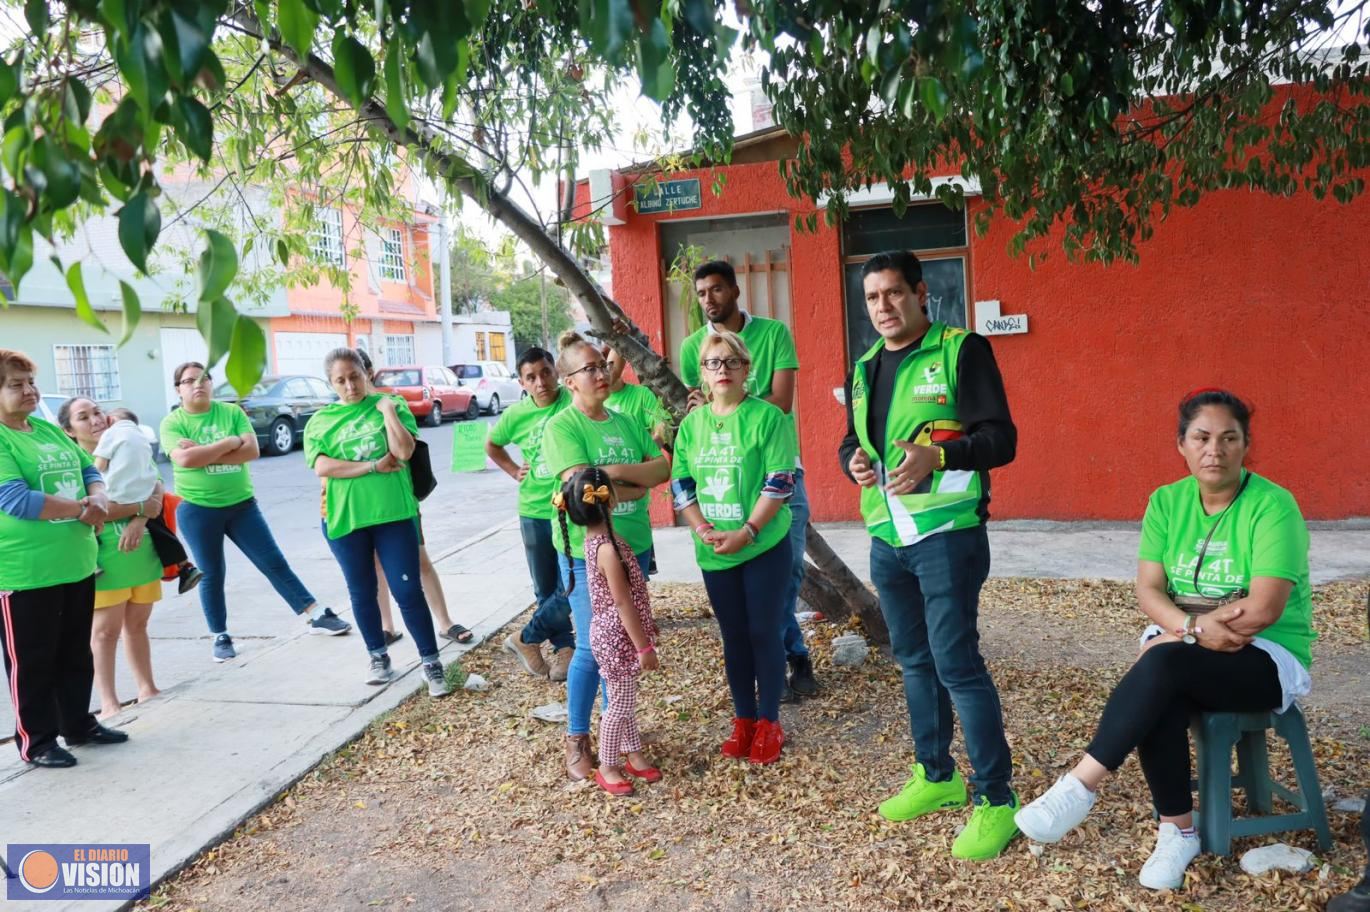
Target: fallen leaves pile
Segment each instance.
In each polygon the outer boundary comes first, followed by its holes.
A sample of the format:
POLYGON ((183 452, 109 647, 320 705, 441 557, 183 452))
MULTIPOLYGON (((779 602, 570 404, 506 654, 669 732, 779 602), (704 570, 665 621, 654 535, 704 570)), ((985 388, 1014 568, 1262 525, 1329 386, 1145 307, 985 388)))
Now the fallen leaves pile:
MULTIPOLYGON (((1135 876, 1154 843, 1149 797, 1134 757, 1105 788, 1095 812, 1079 830, 1036 856, 1021 837, 998 860, 977 864, 953 861, 948 852, 965 810, 890 825, 873 812, 878 801, 902 787, 911 755, 901 679, 894 665, 874 651, 865 666, 835 669, 828 661, 830 640, 845 631, 825 622, 808 627, 822 696, 781 710, 789 741, 779 764, 757 769, 717 754, 731 718, 718 638, 701 586, 653 586, 653 605, 662 631, 661 672, 644 677, 638 721, 666 778, 623 800, 566 780, 561 727, 528 718, 533 706, 564 698, 564 688, 523 674, 495 636, 462 663, 497 685, 485 693, 460 692, 444 701, 411 700, 311 773, 218 848, 206 853, 138 908, 163 910, 401 908, 430 909, 746 909, 1087 910, 1320 910, 1328 897, 1351 887, 1365 861, 1354 815, 1329 811, 1336 845, 1324 855, 1310 832, 1286 833, 1278 839, 1318 852, 1318 867, 1306 875, 1246 876, 1236 864, 1240 853, 1271 838, 1237 840, 1231 857, 1200 856, 1183 892, 1160 894, 1138 887, 1135 876)), ((1128 585, 1090 581, 992 580, 983 593, 980 622, 985 650, 1002 697, 1018 792, 1031 800, 1072 764, 1090 738, 1109 690, 1130 661, 1141 625, 1128 585)), ((1361 696, 1333 739, 1315 698, 1308 712, 1322 786, 1348 797, 1370 789, 1370 706, 1366 705, 1365 585, 1333 584, 1317 591, 1318 656, 1339 652, 1356 658, 1361 696)), ((1288 769, 1287 753, 1272 743, 1273 768, 1288 769)), ((966 775, 970 772, 959 736, 952 749, 966 775)))

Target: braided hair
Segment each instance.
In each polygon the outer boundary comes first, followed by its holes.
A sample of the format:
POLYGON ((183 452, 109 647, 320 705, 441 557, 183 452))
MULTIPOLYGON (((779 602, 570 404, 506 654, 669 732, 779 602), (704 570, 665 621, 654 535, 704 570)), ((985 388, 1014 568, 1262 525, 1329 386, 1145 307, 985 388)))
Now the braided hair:
MULTIPOLYGON (((606 487, 613 491, 613 483, 608 474, 599 466, 588 466, 576 472, 564 482, 560 490, 561 499, 558 505, 558 518, 562 534, 564 551, 569 567, 573 564, 568 531, 568 520, 580 527, 603 523, 607 527, 610 540, 626 574, 630 574, 612 524, 613 501, 612 493, 609 502, 585 501, 585 490, 606 487)), ((571 572, 567 590, 567 596, 574 590, 575 577, 571 572)))

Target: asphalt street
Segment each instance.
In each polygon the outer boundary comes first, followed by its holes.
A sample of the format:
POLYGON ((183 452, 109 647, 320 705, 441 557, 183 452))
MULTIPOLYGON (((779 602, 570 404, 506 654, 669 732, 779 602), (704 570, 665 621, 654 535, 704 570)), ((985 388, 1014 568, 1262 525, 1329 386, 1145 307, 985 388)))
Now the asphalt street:
MULTIPOLYGON (((256 497, 276 540, 299 577, 320 601, 347 610, 345 583, 320 529, 319 481, 305 463, 301 449, 287 455, 262 458, 250 465, 256 497)), ((456 474, 450 473, 453 422, 438 428, 421 428, 421 436, 428 443, 438 487, 423 504, 423 523, 429 554, 436 557, 453 546, 516 515, 516 484, 490 463, 484 472, 456 474)), ((158 686, 163 690, 213 669, 208 635, 196 592, 177 596, 174 583, 164 584, 164 599, 155 607, 150 625, 154 674, 158 686)), ((227 545, 227 594, 229 630, 240 653, 259 647, 268 640, 297 632, 302 624, 244 556, 232 544, 227 545)), ((126 703, 137 695, 121 648, 116 679, 120 698, 126 703)), ((347 659, 361 666, 365 654, 356 631, 337 643, 347 659)), ((0 701, 0 740, 13 736, 13 715, 9 699, 0 701)), ((458 591, 447 591, 448 604, 457 605, 463 594, 458 591)), ((170 488, 171 466, 164 463, 161 468, 170 488)), ((482 416, 479 421, 491 425, 495 418, 482 416)), ((98 708, 98 699, 92 694, 92 708, 98 708)))

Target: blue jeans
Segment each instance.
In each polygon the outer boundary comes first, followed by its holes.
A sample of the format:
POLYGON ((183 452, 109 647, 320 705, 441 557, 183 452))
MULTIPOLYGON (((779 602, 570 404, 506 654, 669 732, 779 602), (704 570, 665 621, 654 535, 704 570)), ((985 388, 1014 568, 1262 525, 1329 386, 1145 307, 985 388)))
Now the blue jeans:
POLYGON ((418 526, 411 518, 357 529, 336 539, 328 539, 326 523, 320 522, 328 545, 341 567, 347 586, 355 621, 368 651, 371 655, 384 655, 387 651, 378 602, 378 579, 374 560, 379 560, 407 628, 423 662, 438 660, 438 646, 431 616, 421 585, 418 526))
POLYGON ((297 615, 302 614, 317 602, 295 574, 277 545, 254 497, 227 507, 203 507, 184 501, 177 508, 178 529, 190 548, 195 563, 203 575, 198 589, 203 612, 211 634, 217 635, 227 631, 225 593, 225 538, 230 539, 263 575, 297 615))
POLYGON ((783 539, 771 549, 737 566, 724 570, 702 572, 703 580, 722 635, 725 668, 736 718, 778 720, 780 695, 785 681, 785 652, 775 633, 781 627, 786 609, 782 593, 773 583, 789 569, 791 560, 789 539, 783 539))
POLYGON ((979 592, 989 573, 990 555, 986 528, 982 526, 937 534, 906 547, 893 547, 879 539, 871 540, 870 569, 891 638, 892 650, 901 667, 915 753, 930 781, 948 781, 956 769, 950 753, 954 725, 952 704, 959 716, 973 772, 971 781, 977 795, 987 797, 992 805, 1010 804, 1011 753, 1005 737, 999 696, 981 654, 977 625, 979 592))
POLYGON ((551 520, 520 516, 520 528, 531 579, 533 583, 537 609, 519 636, 523 643, 531 645, 549 641, 554 649, 572 647, 576 644, 571 622, 571 607, 562 587, 557 553, 553 544, 551 520))
POLYGON ((786 610, 783 622, 783 638, 784 650, 787 657, 807 657, 809 652, 799 624, 795 616, 799 594, 805 574, 805 559, 806 533, 809 522, 810 508, 804 481, 804 472, 799 468, 795 474, 794 492, 788 502, 792 516, 792 523, 788 533, 791 561, 788 584, 785 590, 784 605, 786 610))
MULTIPOLYGON (((568 586, 573 575, 575 583, 569 595, 575 634, 575 651, 568 669, 567 685, 568 735, 584 735, 590 733, 590 720, 596 694, 603 681, 590 646, 591 607, 585 560, 579 558, 567 559, 564 554, 558 554, 559 569, 568 586)), ((651 553, 650 549, 636 555, 642 574, 646 575, 651 553)))

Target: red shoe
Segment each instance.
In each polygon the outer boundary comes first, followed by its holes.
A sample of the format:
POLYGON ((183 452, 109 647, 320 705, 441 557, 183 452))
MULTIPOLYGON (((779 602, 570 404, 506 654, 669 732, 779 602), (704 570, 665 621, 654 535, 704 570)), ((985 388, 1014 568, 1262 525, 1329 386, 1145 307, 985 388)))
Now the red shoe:
POLYGON ((658 767, 650 766, 643 769, 638 769, 633 766, 630 761, 626 760, 623 768, 627 775, 637 778, 649 783, 657 782, 662 779, 662 774, 658 767))
POLYGON ((596 768, 595 773, 595 781, 602 789, 612 795, 620 797, 629 796, 634 793, 634 788, 632 784, 626 781, 617 783, 610 782, 605 778, 600 770, 596 768))
POLYGON ((734 718, 733 723, 733 730, 731 736, 722 744, 721 751, 723 755, 735 759, 746 759, 752 746, 755 726, 755 721, 750 719, 734 718))
POLYGON ((760 765, 775 763, 780 757, 785 738, 783 730, 779 722, 761 719, 756 724, 754 737, 752 741, 749 757, 749 761, 753 764, 760 765))

